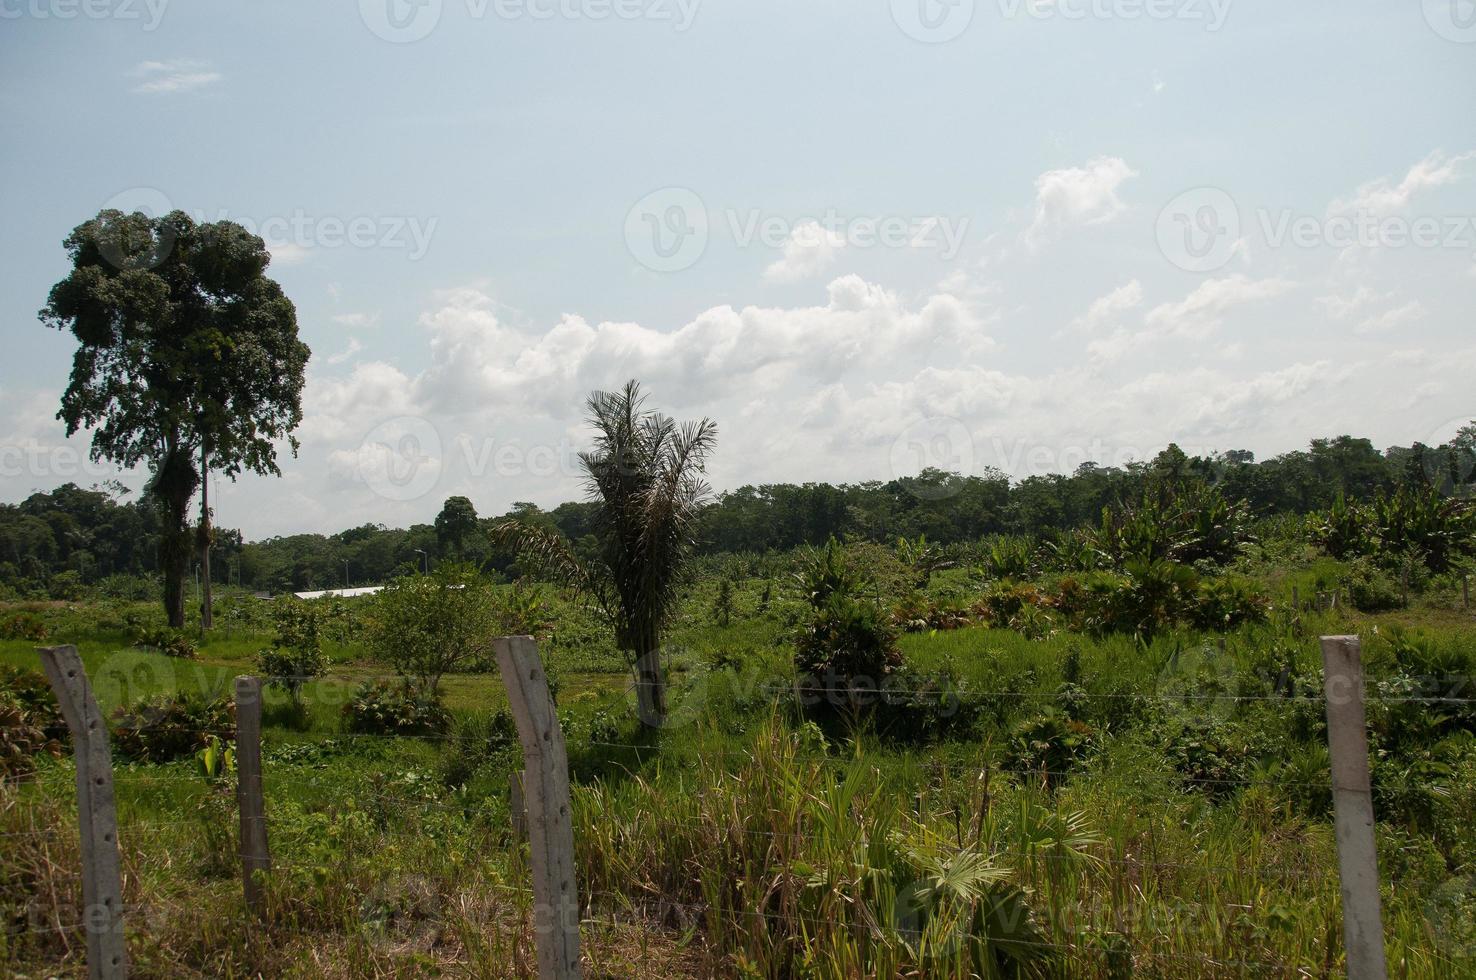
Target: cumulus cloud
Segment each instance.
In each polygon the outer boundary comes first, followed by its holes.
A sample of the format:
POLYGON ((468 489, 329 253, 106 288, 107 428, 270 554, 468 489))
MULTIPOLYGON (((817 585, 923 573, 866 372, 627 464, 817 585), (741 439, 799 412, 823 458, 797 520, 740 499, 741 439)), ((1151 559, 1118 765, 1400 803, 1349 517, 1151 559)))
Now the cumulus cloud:
POLYGON ((765 279, 778 282, 792 282, 815 277, 835 263, 838 253, 846 244, 844 236, 838 232, 823 228, 817 221, 807 221, 793 228, 789 238, 783 246, 782 258, 769 265, 764 272, 765 279))
POLYGON ((1392 298, 1393 293, 1380 293, 1365 285, 1359 285, 1352 294, 1345 297, 1336 294, 1319 297, 1316 302, 1323 307, 1332 319, 1341 321, 1346 320, 1359 313, 1371 305, 1384 302, 1392 298))
POLYGON ((208 62, 189 59, 177 59, 164 61, 151 60, 139 63, 129 74, 140 80, 133 88, 134 93, 154 95, 182 93, 201 89, 218 83, 224 77, 218 72, 213 70, 208 62))
POLYGON ((1252 279, 1242 273, 1223 278, 1207 280, 1180 302, 1163 304, 1152 309, 1144 320, 1151 333, 1201 338, 1218 328, 1227 313, 1236 307, 1278 296, 1293 288, 1294 283, 1280 278, 1252 279))
POLYGON ((334 365, 340 364, 352 358, 364 349, 358 338, 350 337, 349 342, 346 348, 338 352, 327 357, 327 364, 334 365))
POLYGON ((1381 177, 1361 185, 1350 198, 1337 200, 1329 207, 1329 214, 1360 212, 1374 214, 1386 214, 1398 212, 1408 208, 1415 196, 1426 190, 1456 183, 1466 176, 1465 164, 1476 159, 1476 151, 1451 156, 1437 150, 1411 167, 1397 183, 1390 177, 1381 177))
POLYGON ((1138 306, 1143 300, 1143 290, 1138 280, 1134 279, 1094 301, 1085 314, 1072 322, 1075 328, 1087 331, 1096 331, 1109 324, 1117 322, 1123 313, 1138 306))
POLYGON ((1426 310, 1422 303, 1415 300, 1364 319, 1357 327, 1357 332, 1362 334, 1381 333, 1425 317, 1426 310))
POLYGON ((1093 225, 1109 222, 1127 209, 1117 192, 1123 182, 1138 175, 1122 158, 1104 156, 1095 158, 1083 166, 1048 171, 1040 175, 1035 181, 1036 197, 1034 220, 1025 235, 1027 244, 1036 248, 1063 228, 1078 225, 1093 225))

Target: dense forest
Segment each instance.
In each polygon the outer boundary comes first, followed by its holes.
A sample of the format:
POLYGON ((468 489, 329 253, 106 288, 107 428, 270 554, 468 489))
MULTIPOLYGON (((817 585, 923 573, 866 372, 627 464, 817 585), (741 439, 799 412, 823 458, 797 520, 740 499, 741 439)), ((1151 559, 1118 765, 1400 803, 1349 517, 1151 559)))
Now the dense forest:
MULTIPOLYGON (((1332 506, 1335 501, 1369 502, 1402 489, 1425 489, 1451 498, 1476 496, 1476 426, 1474 422, 1447 445, 1375 448, 1370 440, 1345 436, 1313 440, 1307 449, 1257 462, 1249 451, 1230 451, 1210 457, 1188 456, 1172 445, 1152 460, 1115 468, 1086 463, 1069 475, 1036 476, 1015 482, 995 469, 971 476, 928 469, 914 477, 836 485, 817 483, 744 486, 718 496, 703 512, 698 548, 703 554, 780 551, 837 537, 885 542, 922 537, 941 545, 969 542, 999 534, 1041 534, 1093 524, 1106 508, 1138 497, 1153 480, 1214 486, 1225 499, 1244 503, 1254 518, 1309 514, 1332 506)), ((215 527, 211 576, 219 583, 272 592, 380 583, 443 558, 459 557, 500 575, 518 574, 514 552, 494 545, 486 532, 492 523, 510 517, 554 527, 578 547, 590 538, 593 504, 568 502, 546 511, 530 503, 518 503, 505 515, 478 515, 467 497, 451 497, 433 523, 398 529, 370 523, 333 534, 296 534, 247 543, 239 530, 215 527)), ((132 497, 118 483, 85 489, 69 484, 0 508, 0 596, 71 599, 88 590, 140 598, 156 592, 158 516, 149 496, 132 497)))

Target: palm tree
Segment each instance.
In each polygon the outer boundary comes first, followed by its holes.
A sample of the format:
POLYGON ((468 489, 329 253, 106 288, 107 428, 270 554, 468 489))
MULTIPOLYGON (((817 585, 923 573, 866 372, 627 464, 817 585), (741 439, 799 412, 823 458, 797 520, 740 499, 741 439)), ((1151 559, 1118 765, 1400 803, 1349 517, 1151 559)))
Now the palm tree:
POLYGON ((594 519, 599 550, 591 561, 579 561, 556 531, 516 521, 503 521, 493 532, 501 540, 512 544, 522 557, 590 598, 612 624, 618 647, 632 658, 641 720, 656 727, 665 719, 665 683, 660 660, 661 635, 675 609, 678 587, 692 547, 694 522, 711 489, 701 476, 717 436, 716 424, 705 418, 695 423, 678 423, 664 415, 643 409, 645 397, 634 379, 617 392, 596 392, 588 398, 588 420, 598 433, 593 449, 579 454, 591 500, 599 505, 594 519))

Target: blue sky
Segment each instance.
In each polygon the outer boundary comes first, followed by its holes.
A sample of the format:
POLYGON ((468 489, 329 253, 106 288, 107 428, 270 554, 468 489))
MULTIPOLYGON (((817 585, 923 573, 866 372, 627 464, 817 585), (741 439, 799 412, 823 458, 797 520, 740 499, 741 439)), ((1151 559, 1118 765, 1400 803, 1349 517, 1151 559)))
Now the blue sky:
POLYGON ((181 208, 208 221, 225 216, 261 231, 312 351, 299 459, 283 459, 284 478, 218 485, 218 519, 253 536, 431 519, 447 494, 466 493, 486 513, 523 499, 550 504, 576 496, 583 395, 637 375, 673 415, 714 417, 723 433, 710 476, 719 489, 768 480, 887 478, 928 464, 1026 474, 1147 456, 1172 439, 1199 451, 1246 447, 1265 457, 1319 434, 1364 433, 1382 444, 1434 439, 1476 412, 1472 300, 1476 293, 1476 16, 1468 0, 1291 4, 1269 0, 790 0, 380 0, 235 4, 150 0, 0 0, 0 141, 6 233, 0 237, 0 306, 9 342, 0 375, 0 499, 108 476, 52 418, 70 363, 70 340, 35 320, 50 285, 66 273, 63 237, 101 207, 181 208))

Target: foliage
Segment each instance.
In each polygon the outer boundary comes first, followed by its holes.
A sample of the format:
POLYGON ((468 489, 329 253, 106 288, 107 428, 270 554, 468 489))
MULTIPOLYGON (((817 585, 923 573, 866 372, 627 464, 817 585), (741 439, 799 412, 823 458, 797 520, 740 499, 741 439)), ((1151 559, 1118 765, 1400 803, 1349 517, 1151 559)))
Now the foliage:
POLYGON ((592 599, 613 626, 618 647, 633 657, 642 716, 648 724, 657 725, 665 714, 665 683, 660 661, 661 637, 674 612, 686 562, 695 546, 695 523, 710 490, 702 475, 718 431, 710 420, 681 424, 664 415, 644 409, 644 396, 634 379, 618 392, 595 392, 588 401, 588 420, 598 434, 593 448, 580 454, 589 493, 597 505, 593 516, 594 554, 581 561, 556 533, 522 521, 508 521, 497 526, 498 539, 515 546, 519 554, 592 599))
POLYGON ((39 616, 33 613, 21 611, 9 614, 0 620, 0 639, 36 642, 44 641, 48 634, 46 626, 39 616))
POLYGON ((322 643, 322 617, 317 607, 296 599, 284 597, 276 601, 275 612, 276 633, 272 647, 260 651, 257 656, 257 669, 271 685, 287 691, 294 705, 301 706, 301 689, 309 679, 322 675, 326 665, 322 643))
POLYGON ((183 632, 165 627, 143 626, 134 631, 132 643, 135 647, 157 651, 167 656, 183 659, 197 659, 198 651, 193 640, 183 632))
POLYGON ((65 244, 73 269, 53 287, 40 317, 49 327, 69 331, 79 344, 59 414, 70 436, 84 429, 92 433, 91 456, 126 468, 146 463, 152 472, 148 490, 161 506, 159 565, 165 574, 165 608, 172 628, 184 626, 184 577, 193 542, 185 513, 202 477, 197 462, 233 477, 242 471, 275 475, 277 443, 284 438, 295 454, 308 347, 298 340, 295 308, 276 283, 264 274, 271 257, 262 240, 231 221, 197 224, 179 210, 157 218, 106 210, 72 230, 65 244))
POLYGON ((121 759, 157 763, 192 757, 213 738, 233 741, 235 732, 234 704, 223 698, 208 699, 196 695, 176 693, 148 697, 129 707, 120 707, 112 714, 110 722, 112 746, 121 759))
POLYGON ((413 681, 422 695, 435 699, 442 676, 485 660, 497 627, 497 611, 489 584, 475 569, 462 563, 444 562, 429 575, 406 576, 391 583, 376 598, 367 629, 367 643, 375 658, 393 666, 407 682, 413 681))
POLYGON ((438 734, 446 730, 450 722, 450 716, 433 688, 415 687, 407 683, 396 683, 380 680, 361 684, 343 710, 345 730, 359 734, 412 736, 438 734))

